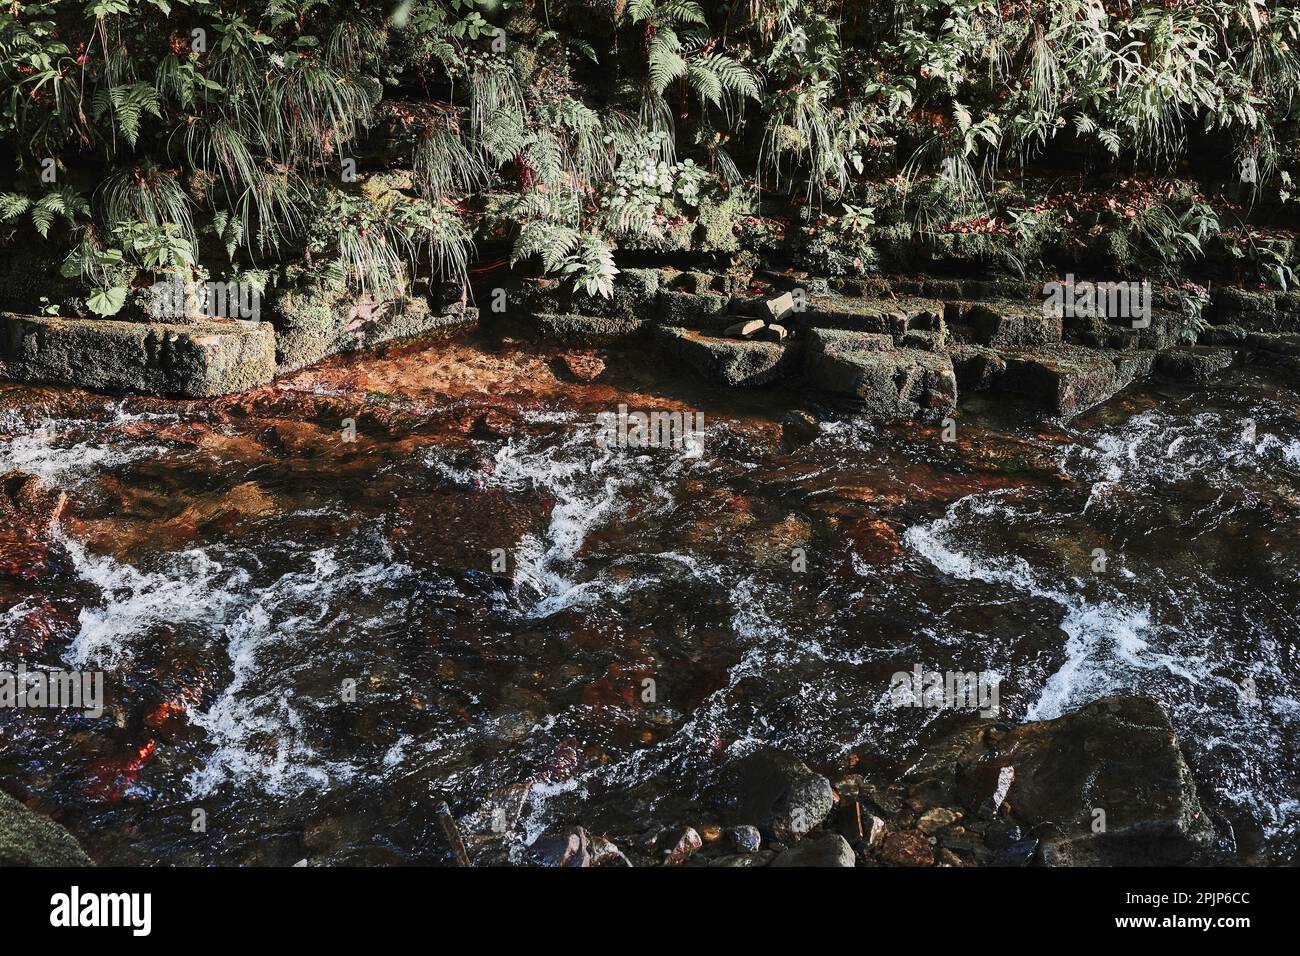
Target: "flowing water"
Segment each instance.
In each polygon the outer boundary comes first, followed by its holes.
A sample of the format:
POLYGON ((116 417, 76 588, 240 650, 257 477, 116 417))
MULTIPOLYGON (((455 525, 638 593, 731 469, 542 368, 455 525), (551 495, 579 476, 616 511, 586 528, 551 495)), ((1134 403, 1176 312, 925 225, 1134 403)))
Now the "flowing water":
POLYGON ((783 438, 776 422, 801 396, 776 390, 736 394, 681 383, 636 357, 612 358, 602 384, 563 383, 527 344, 494 348, 462 340, 339 361, 243 399, 177 403, 20 386, 0 386, 0 470, 35 473, 71 496, 56 536, 61 562, 39 578, 0 577, 0 664, 104 670, 108 708, 100 718, 62 711, 0 711, 0 779, 69 827, 99 863, 392 863, 450 859, 431 808, 444 797, 472 834, 491 793, 528 780, 522 838, 572 820, 619 836, 697 795, 730 749, 758 739, 791 749, 828 774, 850 765, 881 775, 904 772, 936 738, 975 717, 948 711, 892 708, 889 675, 914 668, 997 673, 1003 719, 1049 718, 1117 690, 1149 693, 1167 706, 1203 796, 1242 862, 1297 862, 1300 824, 1300 391, 1271 372, 1246 368, 1205 389, 1132 389, 1067 425, 975 399, 964 403, 955 443, 931 425, 874 425, 829 414, 809 442, 783 438), (596 417, 624 403, 634 410, 699 409, 706 415, 702 453, 601 447, 596 417), (488 408, 509 424, 493 438, 469 426, 488 408))

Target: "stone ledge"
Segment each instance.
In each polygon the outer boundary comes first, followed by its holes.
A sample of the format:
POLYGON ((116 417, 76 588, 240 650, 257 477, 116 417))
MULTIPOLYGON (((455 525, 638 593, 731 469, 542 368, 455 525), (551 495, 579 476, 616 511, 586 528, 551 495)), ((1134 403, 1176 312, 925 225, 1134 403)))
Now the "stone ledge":
POLYGON ((213 321, 183 325, 66 318, 0 313, 0 377, 23 381, 59 383, 107 391, 136 391, 173 397, 198 398, 231 394, 267 384, 276 372, 276 334, 267 322, 213 321))

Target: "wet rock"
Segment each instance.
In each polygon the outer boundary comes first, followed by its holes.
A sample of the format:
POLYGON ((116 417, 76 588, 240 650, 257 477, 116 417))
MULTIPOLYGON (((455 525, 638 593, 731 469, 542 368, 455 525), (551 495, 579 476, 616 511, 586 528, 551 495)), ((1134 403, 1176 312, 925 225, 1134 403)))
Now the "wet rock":
POLYGON ((556 361, 561 370, 572 379, 583 382, 592 382, 598 379, 605 369, 605 362, 597 356, 591 354, 565 353, 558 356, 556 361))
POLYGON ((884 861, 901 866, 929 866, 934 864, 934 849, 926 835, 918 830, 903 830, 886 834, 880 844, 879 855, 884 861))
POLYGON ((0 866, 63 866, 74 867, 94 866, 93 861, 87 856, 71 833, 47 817, 33 811, 0 790, 0 866))
POLYGON ((993 866, 1016 867, 1024 867, 1030 865, 1039 846, 1039 838, 1032 837, 1008 845, 997 853, 992 862, 993 866))
POLYGON ((677 328, 659 329, 660 342, 669 354, 689 365, 708 380, 716 384, 732 386, 765 384, 782 377, 791 371, 795 363, 794 350, 773 343, 708 337, 687 329, 677 328))
POLYGON ((820 423, 816 415, 801 409, 792 409, 786 413, 781 422, 782 436, 792 444, 802 444, 816 439, 820 433, 820 423))
POLYGON ((764 850, 753 853, 747 853, 728 855, 717 857, 708 862, 708 866, 733 868, 744 867, 758 867, 770 865, 776 855, 773 851, 764 850))
POLYGON ((939 843, 950 852, 957 854, 965 865, 989 865, 994 858, 994 852, 988 848, 980 834, 961 828, 954 828, 943 833, 939 838, 939 843))
POLYGON ((728 844, 735 852, 741 854, 758 852, 761 846, 761 835, 757 827, 750 825, 744 825, 728 828, 725 832, 728 844))
POLYGON ((980 732, 969 737, 952 768, 959 794, 967 807, 979 805, 995 788, 1002 768, 1015 766, 1015 782, 1008 798, 1015 820, 1042 834, 1043 858, 1083 865, 1175 864, 1188 861, 1213 842, 1213 828, 1200 803, 1192 776, 1181 754, 1166 714, 1157 702, 1141 697, 1110 697, 1053 720, 1028 723, 996 735, 980 732))
POLYGON ((633 865, 629 859, 615 843, 603 837, 595 837, 590 840, 590 853, 593 866, 604 867, 632 867, 633 865))
POLYGON ((1187 347, 1160 352, 1156 355, 1153 368, 1153 375, 1158 381, 1182 383, 1205 384, 1231 366, 1235 357, 1234 352, 1230 349, 1203 347, 1187 347))
POLYGON ((67 505, 67 495, 36 476, 20 472, 10 472, 0 477, 0 578, 9 577, 31 581, 40 580, 71 571, 71 562, 66 550, 52 535, 67 505))
POLYGON ((529 854, 533 862, 540 866, 553 867, 592 867, 591 841, 585 829, 579 826, 567 830, 558 834, 549 834, 539 837, 529 849, 529 854))
POLYGON ((936 855, 937 865, 948 867, 959 867, 965 865, 964 861, 955 853, 945 848, 941 848, 936 855))
POLYGON ((910 350, 877 353, 857 352, 831 355, 810 350, 807 361, 808 376, 815 385, 829 392, 854 399, 858 412, 869 417, 885 419, 911 418, 926 413, 936 413, 955 407, 957 399, 957 384, 951 360, 947 355, 910 350))
POLYGON ((923 812, 917 822, 917 829, 928 835, 933 835, 944 829, 953 825, 961 819, 962 813, 946 808, 938 807, 923 812))
POLYGON ((853 849, 843 837, 836 833, 824 833, 804 840, 778 855, 771 865, 777 867, 852 867, 857 864, 853 849))
POLYGON ((721 803, 728 818, 734 823, 755 825, 765 835, 776 841, 792 843, 823 822, 833 807, 834 795, 828 779, 812 771, 795 756, 775 748, 763 747, 736 760, 724 772, 720 789, 721 803))
POLYGON ((475 437, 491 439, 505 439, 515 434, 517 427, 514 418, 502 410, 493 408, 485 411, 475 418, 470 433, 475 437))
POLYGON ((698 851, 703 845, 703 840, 697 831, 693 828, 688 826, 681 830, 670 831, 657 841, 663 852, 664 865, 672 866, 681 865, 698 851))

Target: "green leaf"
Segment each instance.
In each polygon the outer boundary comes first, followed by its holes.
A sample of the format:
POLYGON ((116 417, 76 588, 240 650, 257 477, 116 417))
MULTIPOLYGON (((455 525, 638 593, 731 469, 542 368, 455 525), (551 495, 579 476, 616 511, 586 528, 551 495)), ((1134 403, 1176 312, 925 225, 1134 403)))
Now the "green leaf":
POLYGON ((88 308, 93 312, 102 317, 112 316, 121 310, 125 302, 127 291, 127 287, 118 286, 107 289, 101 289, 89 296, 86 302, 88 308))

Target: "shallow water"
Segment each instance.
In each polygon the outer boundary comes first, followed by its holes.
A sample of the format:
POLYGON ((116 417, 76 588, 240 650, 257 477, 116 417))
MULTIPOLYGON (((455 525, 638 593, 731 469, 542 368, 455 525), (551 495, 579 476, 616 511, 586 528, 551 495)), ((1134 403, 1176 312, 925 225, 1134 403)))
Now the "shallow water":
POLYGON ((1300 392, 1263 370, 1240 369, 1209 389, 1131 389, 1066 426, 976 399, 964 402, 955 443, 929 425, 878 426, 831 416, 810 443, 782 439, 777 422, 799 395, 778 391, 736 394, 672 382, 643 360, 613 358, 599 386, 558 382, 541 352, 453 342, 337 362, 242 400, 178 403, 0 386, 0 470, 33 472, 69 491, 72 503, 59 531, 69 570, 36 582, 0 578, 0 663, 104 669, 110 707, 100 719, 62 712, 0 712, 0 780, 69 826, 99 863, 440 863, 450 858, 431 809, 444 796, 472 835, 490 793, 531 780, 520 829, 524 840, 571 820, 621 839, 697 793, 729 750, 757 739, 790 748, 823 771, 904 772, 935 738, 975 718, 971 714, 891 707, 889 675, 914 668, 997 673, 1004 719, 1048 718, 1117 690, 1152 694, 1168 707, 1203 796, 1242 862, 1300 860, 1300 700, 1294 688, 1300 672, 1300 392), (702 409, 707 425, 701 454, 600 448, 595 415, 625 402, 632 409, 702 409), (510 437, 476 437, 467 424, 490 407, 515 423, 510 437))

